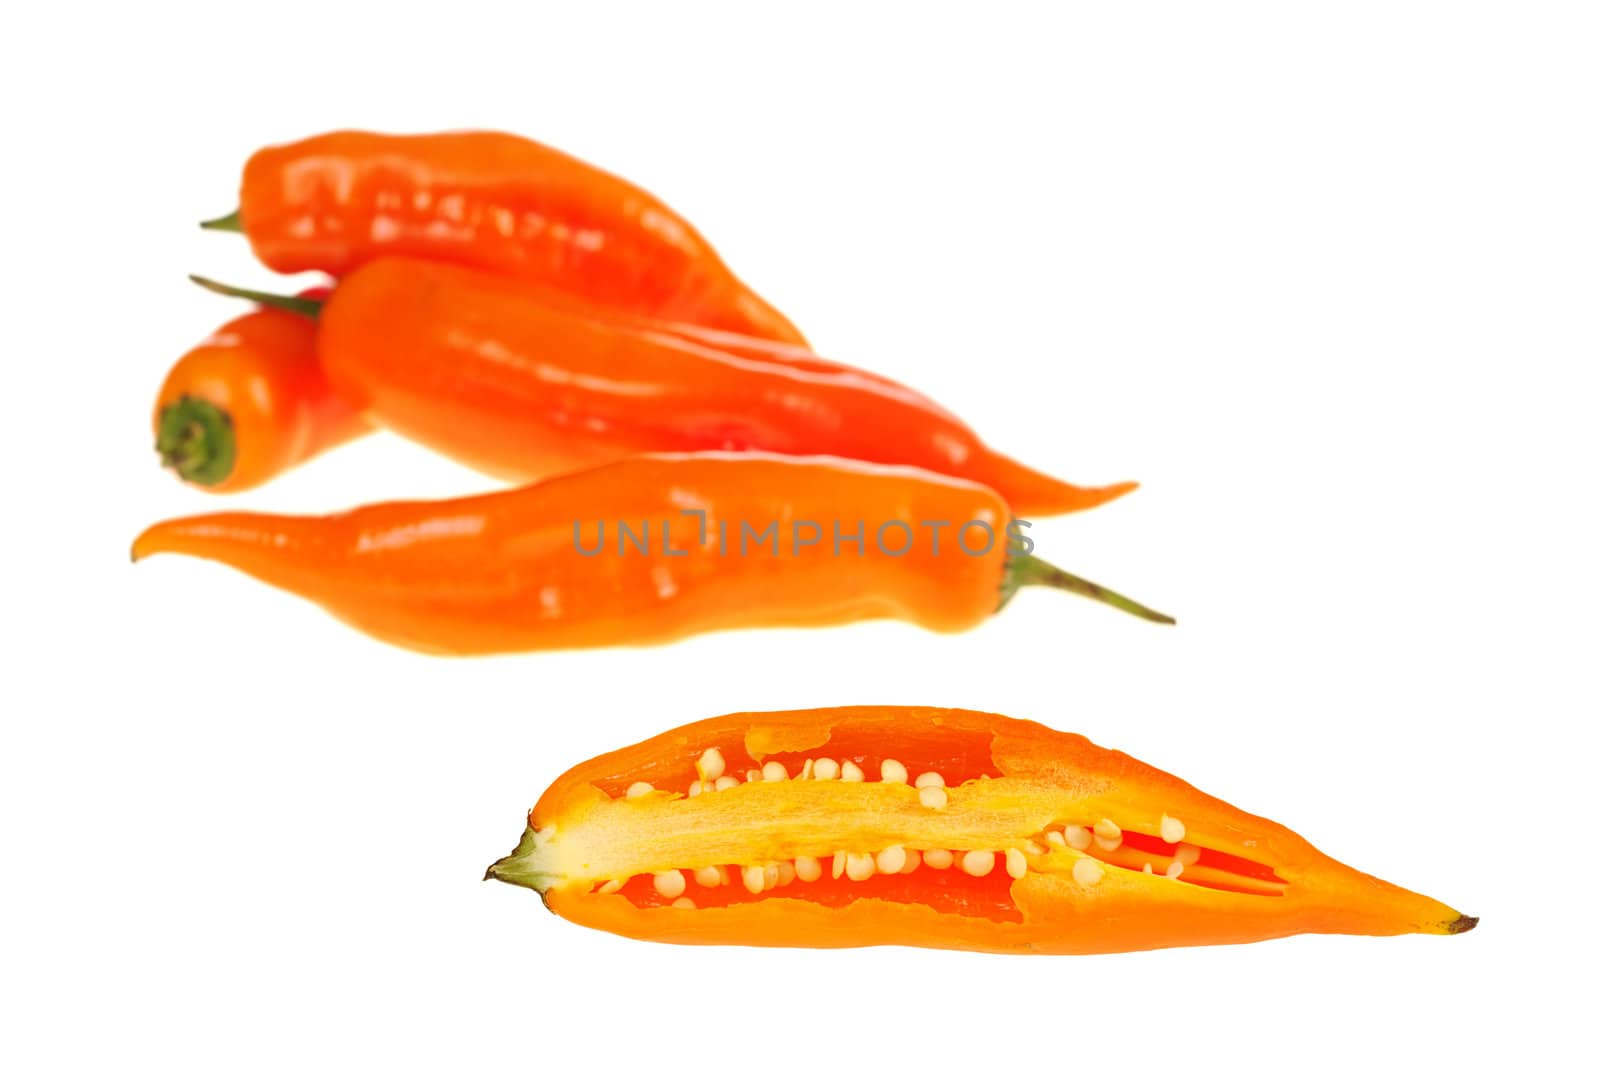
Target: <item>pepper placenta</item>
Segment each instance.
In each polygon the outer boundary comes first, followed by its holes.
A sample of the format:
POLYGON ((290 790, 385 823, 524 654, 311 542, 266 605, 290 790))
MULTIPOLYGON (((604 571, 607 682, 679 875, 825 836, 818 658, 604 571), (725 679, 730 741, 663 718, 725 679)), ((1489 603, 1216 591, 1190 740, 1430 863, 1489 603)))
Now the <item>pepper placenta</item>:
MULTIPOLYGON (((518 482, 637 453, 718 450, 830 455, 919 468, 981 482, 997 489, 1019 515, 1047 515, 1090 508, 1132 490, 1133 482, 1086 489, 1042 474, 990 449, 955 416, 907 387, 791 348, 753 344, 720 347, 713 334, 680 330, 656 320, 591 313, 551 294, 537 294, 507 279, 452 264, 384 258, 351 273, 320 309, 319 355, 335 387, 386 427, 487 473, 518 482)), ((268 302, 273 296, 196 280, 218 291, 268 302)), ((286 308, 309 310, 308 302, 289 300, 286 308)))
POLYGON ((1013 953, 1079 954, 1254 941, 1308 932, 1379 935, 1461 933, 1478 922, 1457 910, 1334 861, 1285 827, 1235 808, 1154 767, 1037 723, 972 711, 922 707, 858 707, 728 715, 695 723, 579 765, 561 776, 534 806, 517 849, 491 866, 486 876, 537 890, 550 910, 576 923, 640 939, 690 944, 831 947, 889 944, 1013 953))
MULTIPOLYGON (((231 320, 176 362, 158 393, 153 418, 156 446, 163 463, 188 482, 213 492, 247 490, 318 454, 369 432, 373 428, 362 412, 332 390, 316 358, 315 323, 303 315, 267 307, 231 320)), ((326 296, 326 288, 303 293, 302 299, 313 300, 326 296)))
POLYGON ((379 256, 404 255, 453 261, 568 292, 599 305, 801 344, 800 331, 736 277, 702 236, 681 216, 641 188, 559 151, 511 134, 481 131, 402 136, 342 130, 260 150, 245 164, 238 212, 202 225, 245 232, 259 260, 280 273, 317 269, 340 277, 379 256))
POLYGON ((1067 589, 1159 623, 1173 620, 1033 557, 1025 523, 1013 522, 999 494, 984 486, 906 468, 751 454, 639 456, 499 493, 450 500, 380 504, 320 518, 233 512, 166 521, 146 530, 132 546, 135 560, 166 551, 216 560, 312 601, 361 631, 396 644, 438 654, 475 654, 668 642, 698 632, 737 627, 829 625, 873 618, 902 618, 939 632, 969 629, 996 612, 1019 587, 1037 584, 1067 589))

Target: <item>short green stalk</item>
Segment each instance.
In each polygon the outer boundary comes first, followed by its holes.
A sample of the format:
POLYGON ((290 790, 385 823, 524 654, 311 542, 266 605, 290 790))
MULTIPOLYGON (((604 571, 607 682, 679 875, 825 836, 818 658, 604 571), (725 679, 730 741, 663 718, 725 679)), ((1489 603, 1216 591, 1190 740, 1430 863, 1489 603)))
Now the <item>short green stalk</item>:
POLYGON ((234 212, 224 216, 204 221, 199 224, 202 229, 226 232, 243 233, 243 226, 240 211, 236 209, 234 212))
POLYGON ((217 294, 251 301, 264 306, 300 314, 314 319, 319 316, 323 301, 310 297, 292 296, 242 288, 229 285, 196 275, 189 275, 189 279, 200 287, 217 294))
POLYGON ((172 469, 184 480, 206 486, 217 485, 228 476, 235 464, 237 443, 231 417, 224 410, 205 400, 186 395, 161 409, 158 419, 156 446, 164 467, 172 469))
POLYGON ((1005 574, 1002 582, 1000 606, 1004 607, 1019 589, 1028 586, 1045 586, 1063 590, 1098 601, 1148 621, 1170 625, 1176 622, 1174 618, 1155 611, 1111 590, 1065 571, 1031 555, 1014 555, 1008 559, 1005 574))

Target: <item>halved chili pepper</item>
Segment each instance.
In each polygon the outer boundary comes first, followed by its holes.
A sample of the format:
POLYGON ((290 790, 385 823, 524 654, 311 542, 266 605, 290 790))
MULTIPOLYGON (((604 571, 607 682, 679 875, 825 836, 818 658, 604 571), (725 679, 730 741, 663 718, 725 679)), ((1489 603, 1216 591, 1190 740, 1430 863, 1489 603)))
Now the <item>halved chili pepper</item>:
MULTIPOLYGON (((991 485, 1021 514, 1054 514, 1093 507, 1132 490, 1133 482, 1088 489, 1059 481, 993 451, 952 414, 904 386, 784 348, 722 348, 655 320, 589 313, 569 302, 484 272, 423 260, 382 259, 351 273, 320 309, 319 356, 332 383, 386 427, 493 475, 518 482, 638 452, 719 450, 832 455, 890 464, 906 464, 991 485)), ((272 296, 195 279, 215 291, 271 302, 272 296)))
MULTIPOLYGON (((373 426, 358 409, 333 391, 316 358, 316 325, 306 316, 275 308, 263 308, 230 321, 178 360, 168 374, 157 397, 153 418, 157 449, 163 464, 188 482, 214 492, 229 492, 253 488, 314 456, 370 432, 373 426)), ((297 299, 321 300, 329 290, 311 289, 297 299)))
POLYGON ((802 344, 800 331, 735 276, 703 237, 681 216, 641 188, 548 146, 504 133, 472 131, 406 136, 342 130, 257 151, 245 165, 238 211, 201 225, 212 229, 243 230, 259 260, 280 273, 317 269, 340 277, 379 255, 406 255, 454 261, 571 292, 597 304, 802 344))
POLYGON ((1285 827, 1235 808, 1154 767, 1037 723, 973 711, 922 707, 849 707, 725 716, 694 723, 577 766, 558 778, 533 808, 517 849, 490 867, 486 876, 537 890, 550 910, 573 922, 635 938, 689 944, 837 947, 889 944, 1013 953, 1092 953, 1253 941, 1308 932, 1380 935, 1465 932, 1479 920, 1328 858, 1285 827))
POLYGON ((737 627, 830 625, 871 618, 901 618, 940 632, 966 630, 991 616, 1023 585, 1047 585, 1075 592, 1159 623, 1173 620, 1031 556, 1025 524, 1013 524, 1001 498, 987 487, 906 468, 750 454, 640 456, 509 491, 452 500, 380 504, 320 518, 225 512, 159 523, 138 536, 133 558, 169 551, 215 560, 321 605, 344 622, 385 641, 443 655, 662 643, 704 631, 737 627))

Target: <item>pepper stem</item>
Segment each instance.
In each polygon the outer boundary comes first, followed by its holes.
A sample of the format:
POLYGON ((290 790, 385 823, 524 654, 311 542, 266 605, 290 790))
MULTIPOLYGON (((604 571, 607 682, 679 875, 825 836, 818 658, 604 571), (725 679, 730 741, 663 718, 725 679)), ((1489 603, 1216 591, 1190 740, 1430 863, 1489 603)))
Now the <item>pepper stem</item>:
POLYGON ((158 418, 156 447, 164 467, 174 470, 183 480, 205 486, 215 486, 226 479, 235 465, 237 443, 231 417, 225 410, 205 400, 186 395, 162 408, 158 418))
POLYGON ((1009 559, 1002 584, 1000 606, 1004 607, 1020 588, 1036 585, 1057 588, 1098 601, 1148 621, 1170 625, 1177 623, 1174 618, 1155 611, 1111 590, 1065 571, 1031 555, 1017 555, 1009 559))
POLYGON ((190 274, 189 279, 200 287, 221 295, 249 300, 264 306, 299 314, 315 319, 319 315, 323 302, 315 298, 271 293, 232 286, 197 275, 190 274))
POLYGON ((213 219, 202 221, 199 225, 201 229, 238 233, 244 232, 240 210, 236 209, 232 213, 213 219))
POLYGON ((553 831, 550 827, 540 832, 530 826, 525 828, 517 846, 510 855, 497 861, 489 867, 484 876, 484 880, 497 880, 533 889, 542 895, 560 880, 543 867, 542 860, 538 853, 539 846, 549 839, 553 831))

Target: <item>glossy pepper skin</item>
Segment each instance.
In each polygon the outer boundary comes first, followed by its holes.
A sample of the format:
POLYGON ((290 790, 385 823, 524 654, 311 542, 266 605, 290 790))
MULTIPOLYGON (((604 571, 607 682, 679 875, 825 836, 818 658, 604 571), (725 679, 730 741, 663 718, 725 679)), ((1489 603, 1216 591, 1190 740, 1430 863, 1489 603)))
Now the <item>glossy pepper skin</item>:
POLYGON ((576 923, 634 938, 685 944, 839 947, 891 944, 1007 953, 1080 954, 1255 941, 1301 933, 1463 933, 1478 921, 1436 901, 1334 862, 1286 827, 1240 810, 1136 759, 1037 723, 967 710, 923 707, 848 707, 724 716, 694 723, 572 768, 550 787, 532 810, 518 849, 489 868, 487 877, 536 889, 550 910, 576 923))
POLYGON ((980 624, 1020 585, 1040 584, 1066 588, 1161 623, 1173 621, 1027 555, 1008 556, 1008 516, 1002 499, 987 487, 904 468, 760 455, 701 454, 636 457, 513 490, 453 500, 380 504, 320 518, 234 512, 167 521, 145 530, 133 547, 134 559, 165 551, 216 560, 319 604, 341 620, 379 639, 422 651, 457 655, 662 643, 705 631, 741 627, 831 625, 872 618, 903 618, 935 631, 957 631, 980 624), (936 551, 927 522, 946 522, 936 551), (834 523, 845 536, 861 532, 860 543, 833 538, 834 523), (970 522, 965 549, 955 543, 961 527, 970 522), (881 548, 878 529, 893 519, 906 525, 887 528, 881 548))
MULTIPOLYGON (((388 428, 492 475, 519 482, 642 452, 745 451, 830 455, 887 464, 905 464, 990 485, 1021 515, 1047 515, 1091 508, 1132 490, 1132 483, 1089 489, 1056 480, 990 449, 954 415, 902 385, 787 347, 753 344, 719 345, 717 337, 645 319, 594 315, 567 302, 484 272, 421 260, 385 259, 351 273, 320 310, 319 356, 334 386, 388 428)), ((265 297, 200 281, 226 292, 265 297)))
MULTIPOLYGON (((316 358, 316 323, 301 314, 265 307, 230 321, 178 360, 162 383, 153 411, 153 427, 162 463, 188 482, 211 492, 230 492, 254 488, 314 456, 370 432, 372 426, 363 413, 332 390, 316 358)), ((317 288, 303 295, 310 300, 324 297, 329 291, 317 288)))
POLYGON ((454 261, 539 285, 555 287, 602 306, 675 319, 786 342, 804 343, 798 330, 735 276, 703 237, 681 216, 641 188, 555 149, 506 133, 471 131, 408 136, 344 130, 260 150, 245 165, 237 216, 207 224, 214 228, 241 227, 259 260, 280 273, 317 269, 340 277, 377 257, 399 255, 454 261))

